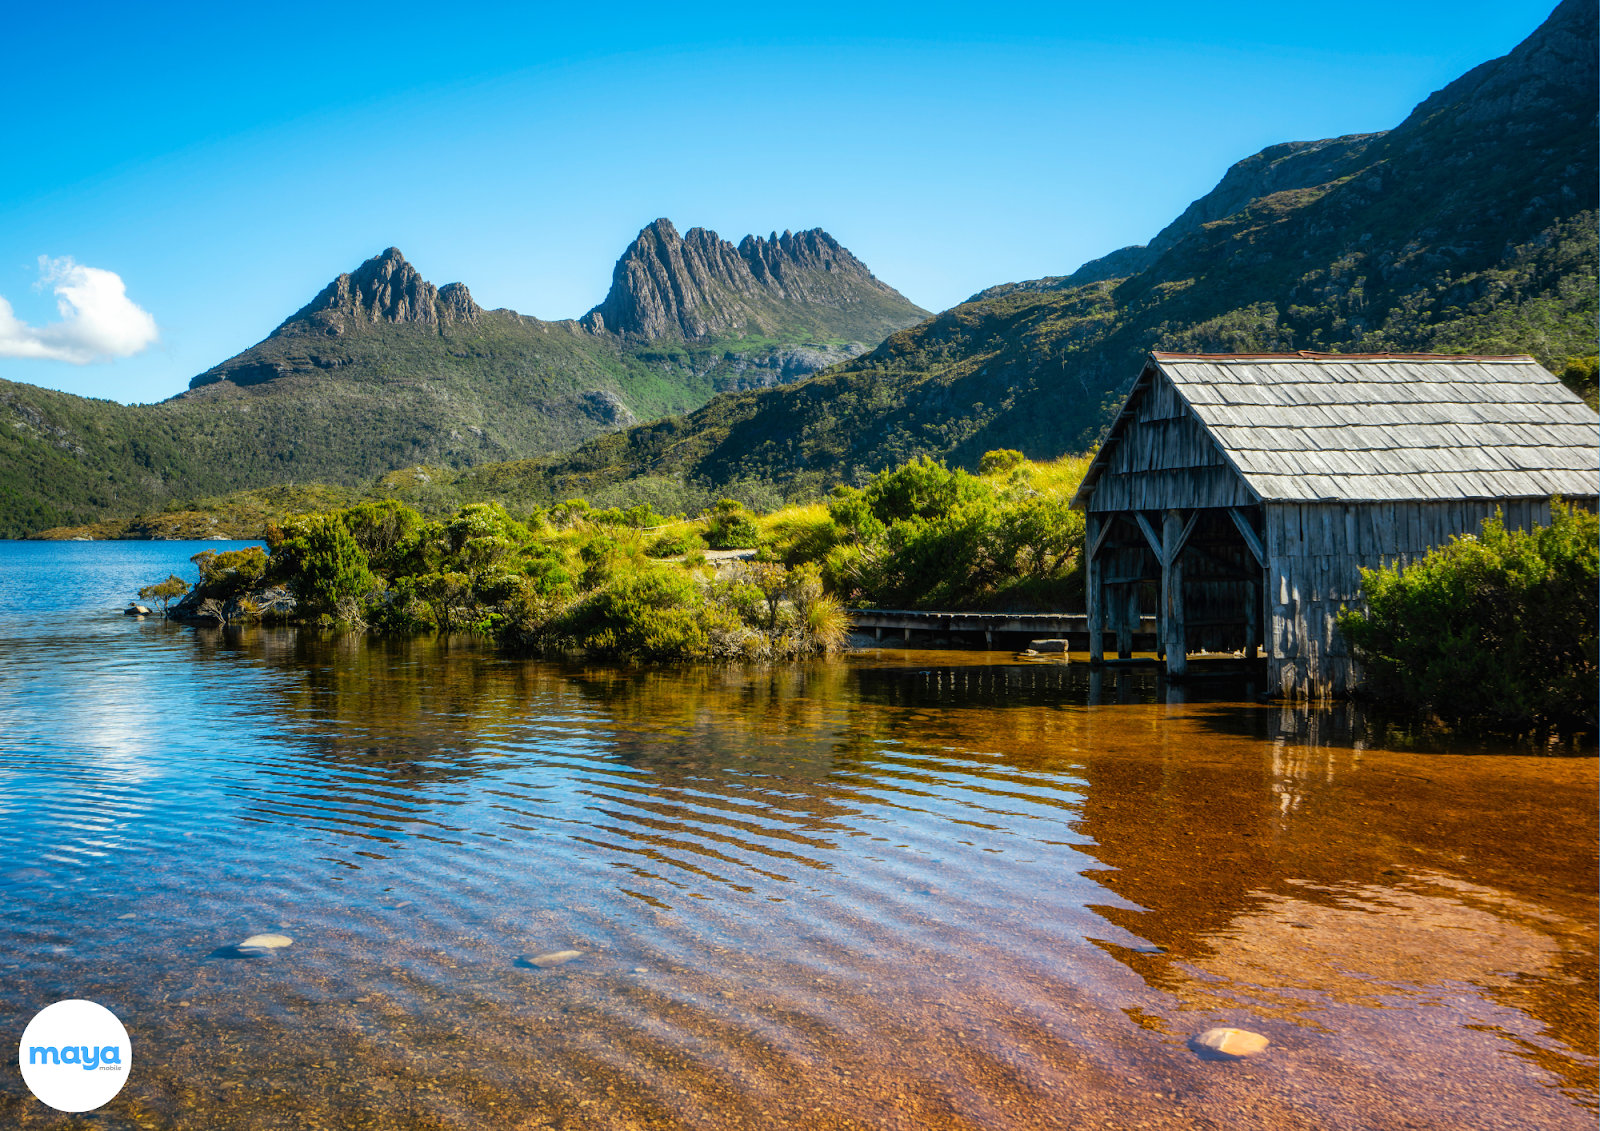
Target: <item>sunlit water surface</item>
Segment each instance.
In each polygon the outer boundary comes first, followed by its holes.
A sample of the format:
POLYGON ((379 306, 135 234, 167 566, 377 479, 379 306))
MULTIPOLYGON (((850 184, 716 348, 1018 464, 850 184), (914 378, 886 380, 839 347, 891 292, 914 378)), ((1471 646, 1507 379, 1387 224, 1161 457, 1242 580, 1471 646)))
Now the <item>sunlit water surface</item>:
POLYGON ((73 1121, 32 1100, 11 1061, 0 1083, 0 1125, 25 1127, 998 1128, 1018 1127, 1589 1128, 1595 1123, 1596 774, 1593 758, 1401 753, 1368 747, 1360 719, 1239 702, 1173 702, 1154 675, 1015 663, 1010 654, 886 650, 829 663, 743 668, 628 668, 532 662, 459 641, 385 642, 291 630, 197 630, 119 615, 135 586, 186 566, 198 543, 0 544, 0 1027, 14 1043, 33 1012, 57 998, 87 997, 113 1008, 132 1033, 135 1063, 123 1093, 102 1111, 73 1121), (1215 1024, 1267 1034, 1268 1052, 1236 1064, 1201 1061, 1185 1041, 1215 1024), (244 959, 227 947, 267 929, 293 937, 290 948, 244 959), (545 970, 527 959, 570 948, 583 957, 545 970))

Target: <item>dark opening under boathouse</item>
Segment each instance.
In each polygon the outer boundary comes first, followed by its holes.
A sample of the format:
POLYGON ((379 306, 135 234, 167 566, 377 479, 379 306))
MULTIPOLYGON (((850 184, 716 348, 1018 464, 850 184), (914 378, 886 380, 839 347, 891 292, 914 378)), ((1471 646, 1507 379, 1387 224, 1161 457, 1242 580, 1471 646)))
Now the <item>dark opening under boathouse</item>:
POLYGON ((1087 517, 1085 554, 1091 660, 1102 663, 1105 637, 1114 634, 1118 655, 1129 658, 1140 617, 1156 614, 1159 647, 1171 675, 1185 675, 1187 653, 1265 651, 1269 692, 1289 697, 1341 696, 1360 679, 1335 622, 1342 606, 1360 603, 1360 568, 1407 562, 1459 534, 1473 534, 1499 508, 1509 529, 1548 523, 1552 495, 1594 510, 1600 489, 1600 417, 1532 358, 1425 355, 1212 355, 1151 353, 1073 501, 1087 517))

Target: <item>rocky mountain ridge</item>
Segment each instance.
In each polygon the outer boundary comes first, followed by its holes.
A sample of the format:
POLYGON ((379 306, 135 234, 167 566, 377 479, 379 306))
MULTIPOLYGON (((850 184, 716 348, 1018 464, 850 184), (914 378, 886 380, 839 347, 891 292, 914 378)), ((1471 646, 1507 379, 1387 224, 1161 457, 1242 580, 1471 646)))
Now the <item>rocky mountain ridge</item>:
POLYGON ((831 339, 873 340, 929 315, 880 280, 858 259, 821 228, 763 238, 746 235, 737 246, 698 226, 681 235, 670 220, 662 218, 647 225, 617 263, 608 297, 580 319, 580 323, 595 333, 609 332, 629 339, 703 341, 726 338, 790 336, 798 323, 831 339))
POLYGON ((451 283, 437 289, 424 279, 394 246, 349 273, 341 274, 310 302, 284 322, 273 334, 322 332, 331 336, 341 334, 352 324, 378 322, 439 324, 474 320, 482 313, 464 283, 451 283))

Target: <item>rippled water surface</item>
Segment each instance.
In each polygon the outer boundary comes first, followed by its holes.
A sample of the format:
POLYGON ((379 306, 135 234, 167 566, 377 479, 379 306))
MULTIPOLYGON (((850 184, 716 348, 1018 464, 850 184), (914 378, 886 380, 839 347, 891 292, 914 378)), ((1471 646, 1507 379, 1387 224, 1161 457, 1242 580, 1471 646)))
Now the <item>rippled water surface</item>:
POLYGON ((119 1014, 135 1042, 129 1085, 105 1110, 71 1121, 30 1098, 12 1060, 0 1081, 0 1126, 432 1128, 1593 1127, 1595 1104, 1596 773, 1592 757, 1416 754, 1372 748, 1359 718, 1240 702, 1173 702, 1153 675, 1017 663, 1009 653, 885 651, 828 663, 756 668, 625 668, 524 661, 459 641, 384 642, 290 630, 194 630, 118 614, 136 585, 187 567, 197 543, 0 544, 0 1026, 14 1043, 34 1011, 64 996, 94 998, 119 1014), (1201 1061, 1185 1041, 1214 1024, 1267 1034, 1267 1053, 1235 1064, 1201 1061), (230 945, 269 929, 293 937, 290 948, 243 958, 230 945), (565 949, 582 957, 544 969, 530 959, 565 949))

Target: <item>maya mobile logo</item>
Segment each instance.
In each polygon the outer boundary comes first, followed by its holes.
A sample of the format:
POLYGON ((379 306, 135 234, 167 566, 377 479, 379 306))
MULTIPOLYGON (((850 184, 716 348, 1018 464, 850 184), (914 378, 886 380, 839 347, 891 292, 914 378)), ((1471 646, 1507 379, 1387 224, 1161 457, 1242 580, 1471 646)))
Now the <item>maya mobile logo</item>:
POLYGON ((35 1015, 23 1033, 19 1048, 19 1065, 23 1078, 35 1096, 50 1107, 66 1112, 84 1112, 103 1106, 119 1092, 127 1078, 132 1058, 131 1040, 119 1019, 108 1009, 88 1000, 74 999, 54 1003, 35 1015))

